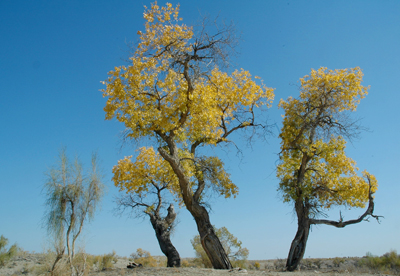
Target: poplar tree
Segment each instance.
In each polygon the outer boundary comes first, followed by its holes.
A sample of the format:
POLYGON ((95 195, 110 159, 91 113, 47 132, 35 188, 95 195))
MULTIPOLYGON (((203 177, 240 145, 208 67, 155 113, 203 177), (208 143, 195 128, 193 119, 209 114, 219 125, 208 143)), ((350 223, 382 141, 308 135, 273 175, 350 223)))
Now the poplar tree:
POLYGON ((283 124, 280 135, 281 142, 280 163, 277 168, 277 175, 280 180, 279 189, 283 196, 283 201, 292 203, 297 214, 298 228, 296 235, 292 242, 287 261, 286 268, 290 271, 295 270, 303 257, 311 225, 320 224, 326 224, 340 228, 363 221, 369 216, 379 219, 373 214, 374 208, 374 194, 377 190, 378 185, 375 176, 365 171, 359 174, 355 162, 345 154, 346 139, 351 139, 360 132, 360 127, 356 120, 351 119, 350 113, 355 112, 359 103, 367 94, 368 87, 362 85, 362 72, 359 67, 348 69, 332 70, 322 67, 301 78, 300 97, 280 101, 279 105, 285 112, 283 118, 283 124), (318 219, 324 212, 334 206, 344 206, 348 208, 363 208, 368 203, 366 211, 357 219, 344 221, 342 217, 337 221, 318 219))
POLYGON ((130 60, 129 66, 119 66, 109 73, 109 78, 103 83, 107 86, 102 93, 107 99, 105 109, 107 119, 115 118, 126 126, 126 138, 141 140, 140 138, 152 139, 160 155, 171 167, 178 180, 179 192, 186 207, 192 215, 197 225, 202 244, 214 268, 225 269, 231 268, 231 263, 213 228, 203 201, 206 191, 212 189, 226 197, 235 196, 238 192, 237 186, 230 180, 229 175, 224 169, 223 163, 217 156, 204 156, 200 151, 201 147, 218 145, 229 142, 228 138, 239 130, 260 127, 255 110, 259 107, 268 107, 274 98, 273 89, 267 87, 258 79, 245 70, 224 71, 229 58, 230 50, 236 42, 231 26, 215 27, 215 33, 210 33, 206 27, 196 30, 182 23, 179 14, 179 5, 175 9, 169 2, 163 8, 154 3, 150 8, 146 8, 144 13, 145 30, 138 32, 139 42, 130 60))

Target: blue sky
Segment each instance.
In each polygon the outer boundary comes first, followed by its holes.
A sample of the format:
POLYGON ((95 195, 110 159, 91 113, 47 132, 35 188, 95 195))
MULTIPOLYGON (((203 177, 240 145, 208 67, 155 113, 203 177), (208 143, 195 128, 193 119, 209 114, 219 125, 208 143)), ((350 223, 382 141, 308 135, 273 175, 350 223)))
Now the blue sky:
MULTIPOLYGON (((233 148, 225 152, 217 151, 226 164, 234 182, 239 186, 240 194, 236 199, 215 198, 212 202, 211 222, 217 227, 225 226, 250 250, 250 259, 286 258, 289 248, 297 227, 292 206, 283 203, 276 191, 278 184, 275 174, 279 144, 278 136, 282 111, 276 107, 280 99, 298 95, 297 80, 320 66, 336 69, 360 66, 364 73, 364 85, 371 85, 369 95, 362 101, 355 116, 362 119, 363 125, 369 128, 359 139, 348 145, 347 154, 356 161, 359 168, 375 175, 380 185, 376 197, 375 213, 386 217, 379 224, 373 220, 341 229, 325 226, 313 227, 304 257, 363 256, 367 251, 380 255, 392 249, 400 251, 400 209, 398 175, 400 146, 398 140, 400 129, 398 107, 400 101, 398 81, 400 76, 400 1, 236 1, 202 1, 181 1, 181 16, 188 25, 194 24, 203 15, 234 22, 242 40, 238 48, 240 55, 233 60, 239 68, 243 68, 262 78, 267 86, 275 88, 276 98, 268 114, 270 122, 277 125, 267 141, 256 141, 250 149, 238 137, 236 142, 242 147, 244 157, 238 158, 233 148)), ((86 251, 93 254, 104 254, 115 250, 119 255, 128 256, 138 248, 148 250, 154 255, 162 255, 149 221, 113 216, 114 197, 118 192, 111 182, 111 169, 124 155, 133 155, 138 144, 121 147, 120 133, 124 126, 116 121, 105 121, 104 102, 100 90, 108 72, 116 66, 123 65, 128 55, 127 43, 138 41, 137 30, 143 30, 143 5, 151 6, 149 1, 27 1, 1 0, 0 5, 0 130, 0 233, 26 250, 40 252, 47 247, 45 231, 41 227, 45 199, 41 192, 46 170, 55 163, 60 148, 65 145, 70 156, 78 155, 85 164, 89 164, 91 152, 97 151, 102 161, 108 192, 93 222, 88 225, 83 235, 86 251)), ((180 209, 178 226, 172 240, 183 258, 195 256, 190 241, 196 233, 195 223, 186 209, 180 209)), ((364 210, 343 211, 346 219, 355 218, 364 210)), ((339 216, 339 208, 328 213, 336 220, 339 216)))

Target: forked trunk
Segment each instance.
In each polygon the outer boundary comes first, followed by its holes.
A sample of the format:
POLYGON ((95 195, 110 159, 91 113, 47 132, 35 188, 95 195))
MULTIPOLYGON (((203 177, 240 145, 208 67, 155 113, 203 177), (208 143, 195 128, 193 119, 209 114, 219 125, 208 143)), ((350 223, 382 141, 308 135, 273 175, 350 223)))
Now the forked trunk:
POLYGON ((159 231, 162 229, 160 228, 156 229, 155 228, 156 234, 156 236, 160 246, 161 251, 162 251, 167 258, 167 267, 180 267, 181 265, 180 255, 172 243, 170 239, 170 233, 165 231, 159 231))
POLYGON ((219 239, 215 233, 209 218, 208 212, 198 201, 199 196, 204 188, 204 183, 199 183, 199 187, 193 195, 190 185, 190 180, 185 173, 185 171, 181 165, 179 156, 177 155, 178 149, 175 143, 171 138, 165 137, 165 135, 161 134, 168 144, 171 154, 167 153, 164 149, 159 148, 160 155, 167 161, 168 161, 178 178, 183 199, 184 202, 187 209, 195 219, 200 236, 202 245, 214 269, 231 269, 232 266, 228 257, 219 239))
POLYGON ((54 274, 56 267, 57 263, 63 258, 63 253, 64 255, 65 248, 60 252, 58 252, 55 260, 50 271, 50 274, 53 275, 54 275, 54 274))
POLYGON ((181 265, 180 255, 172 243, 170 237, 171 232, 176 216, 172 203, 168 209, 168 214, 163 220, 159 215, 157 211, 157 215, 150 214, 150 220, 155 231, 157 239, 159 243, 161 250, 167 258, 167 267, 180 267, 181 265))
POLYGON ((196 203, 193 205, 196 205, 191 212, 196 222, 200 236, 201 242, 204 249, 214 269, 232 269, 232 265, 219 239, 216 234, 210 221, 208 213, 206 209, 202 206, 196 203))

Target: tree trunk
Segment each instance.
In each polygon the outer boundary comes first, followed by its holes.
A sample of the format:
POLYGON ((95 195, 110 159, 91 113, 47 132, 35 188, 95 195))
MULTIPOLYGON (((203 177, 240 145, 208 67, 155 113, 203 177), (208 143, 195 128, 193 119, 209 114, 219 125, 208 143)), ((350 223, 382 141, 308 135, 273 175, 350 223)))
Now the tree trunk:
POLYGON ((294 271, 298 266, 304 255, 309 234, 310 226, 310 220, 308 216, 309 208, 303 205, 303 202, 299 201, 301 202, 296 202, 296 209, 298 220, 298 229, 295 237, 291 244, 290 250, 288 256, 286 267, 287 271, 294 271))
MULTIPOLYGON (((180 163, 180 159, 178 155, 178 149, 175 142, 170 138, 165 138, 165 140, 168 144, 171 154, 167 153, 163 148, 159 148, 159 153, 171 166, 178 178, 183 200, 187 209, 195 219, 200 236, 202 245, 214 269, 231 269, 232 266, 228 257, 219 239, 215 233, 212 224, 211 224, 207 210, 199 203, 197 199, 200 196, 194 197, 190 184, 190 180, 185 173, 185 171, 180 163)), ((201 193, 202 189, 200 186, 196 192, 201 193)))
POLYGON ((199 232, 202 245, 214 269, 232 269, 232 265, 218 237, 217 236, 211 223, 209 217, 207 210, 202 206, 194 202, 192 210, 189 210, 192 214, 196 222, 197 226, 199 232))
POLYGON ((60 252, 58 252, 56 258, 50 271, 51 275, 54 275, 54 272, 57 264, 63 257, 63 253, 64 255, 65 248, 60 252))
POLYGON ((170 238, 170 232, 173 226, 173 223, 176 217, 176 212, 175 214, 174 209, 172 203, 168 209, 168 215, 163 219, 158 215, 154 215, 150 214, 150 220, 155 231, 157 239, 159 243, 161 250, 167 258, 167 267, 180 267, 181 265, 180 255, 176 249, 173 245, 170 238))
POLYGON ((173 245, 170 239, 170 234, 165 232, 164 231, 164 235, 155 229, 156 230, 156 234, 160 247, 161 250, 167 258, 167 267, 180 267, 181 265, 180 255, 176 249, 173 245))

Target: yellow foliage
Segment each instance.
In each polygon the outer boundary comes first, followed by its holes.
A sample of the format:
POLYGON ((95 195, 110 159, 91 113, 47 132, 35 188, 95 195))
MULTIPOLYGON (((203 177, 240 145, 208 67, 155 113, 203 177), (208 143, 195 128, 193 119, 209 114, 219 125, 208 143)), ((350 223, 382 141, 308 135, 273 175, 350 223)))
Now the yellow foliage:
MULTIPOLYGON (((131 161, 132 156, 125 157, 124 159, 118 161, 117 165, 113 167, 113 179, 114 185, 120 189, 120 191, 133 192, 143 197, 155 184, 158 188, 165 187, 172 193, 180 199, 180 204, 182 204, 179 184, 178 179, 167 161, 162 158, 159 153, 154 151, 153 147, 141 147, 135 162, 131 161)), ((189 178, 193 177, 195 173, 201 174, 201 177, 207 180, 214 185, 215 189, 222 195, 226 197, 235 196, 238 192, 237 186, 231 182, 229 174, 223 169, 223 163, 218 157, 210 157, 202 159, 199 166, 203 168, 204 172, 200 168, 196 168, 191 160, 190 155, 184 155, 185 152, 182 151, 182 159, 190 159, 182 162, 185 173, 189 178)), ((193 179, 192 186, 195 184, 193 179)))
POLYGON ((169 186, 169 190, 176 193, 179 188, 177 177, 174 175, 170 166, 152 147, 147 148, 142 146, 134 164, 131 160, 132 156, 125 157, 124 159, 118 161, 118 165, 113 167, 113 179, 114 185, 120 189, 120 191, 126 191, 126 193, 134 192, 141 195, 147 192, 154 185, 161 187, 161 185, 169 186))
POLYGON ((162 8, 153 3, 151 8, 145 11, 144 16, 146 20, 144 32, 140 32, 140 42, 129 66, 116 67, 114 71, 109 72, 109 78, 103 83, 107 86, 103 91, 103 95, 108 98, 105 108, 107 119, 115 118, 124 123, 127 128, 131 130, 130 137, 135 138, 146 136, 153 136, 155 131, 166 133, 172 130, 176 130, 176 136, 183 141, 187 139, 192 142, 205 137, 210 145, 221 139, 222 131, 221 119, 226 124, 231 123, 234 117, 234 113, 240 110, 250 111, 255 106, 269 105, 274 98, 273 89, 265 87, 262 83, 258 84, 251 77, 250 73, 242 69, 229 74, 222 72, 216 67, 207 75, 193 79, 193 89, 189 89, 189 84, 181 72, 170 65, 174 62, 171 52, 181 56, 192 51, 195 41, 191 40, 193 33, 192 28, 180 23, 178 19, 179 7, 174 8, 169 4, 162 8), (183 114, 189 114, 185 121, 181 120, 183 114))
POLYGON ((281 134, 281 162, 277 169, 277 176, 281 180, 279 189, 283 192, 284 201, 295 200, 300 197, 310 200, 317 200, 318 205, 329 208, 333 205, 345 205, 351 207, 364 207, 368 200, 369 182, 371 180, 372 192, 377 191, 377 182, 374 176, 364 171, 360 177, 357 173, 358 169, 355 161, 345 155, 346 140, 340 135, 334 135, 334 128, 341 130, 349 125, 346 117, 340 114, 347 111, 355 111, 360 100, 366 96, 368 87, 361 85, 363 75, 360 68, 356 67, 352 69, 330 70, 323 68, 312 70, 310 75, 300 79, 301 85, 300 99, 289 97, 287 101, 281 100, 279 105, 285 112, 281 134))
POLYGON ((137 253, 132 253, 131 256, 134 260, 135 263, 141 264, 145 267, 157 267, 158 265, 158 263, 156 259, 152 256, 151 256, 150 252, 147 251, 140 248, 138 248, 136 252, 137 253))
MULTIPOLYGON (((258 77, 253 78, 247 70, 239 69, 230 74, 223 72, 216 66, 207 69, 201 74, 188 73, 192 65, 188 62, 196 62, 197 52, 193 52, 198 42, 191 28, 180 22, 179 13, 179 5, 174 8, 170 3, 161 8, 155 1, 150 8, 145 7, 144 17, 145 21, 144 30, 137 33, 140 37, 136 51, 130 59, 130 65, 117 67, 109 73, 108 79, 102 83, 107 87, 102 91, 107 100, 105 108, 106 119, 114 118, 123 123, 129 131, 128 137, 135 139, 143 137, 162 137, 166 135, 179 145, 180 165, 184 168, 187 179, 193 180, 202 173, 193 161, 194 157, 190 146, 197 143, 213 145, 226 140, 226 135, 229 130, 249 127, 253 122, 253 108, 264 106, 269 107, 274 97, 273 89, 266 87, 258 77), (190 55, 192 59, 185 61, 190 55)), ((120 188, 139 193, 147 191, 149 178, 171 182, 174 191, 178 191, 177 180, 168 166, 150 149, 143 150, 143 155, 133 164, 128 156, 119 162, 114 169, 114 184, 120 188)), ((229 180, 229 176, 223 169, 221 160, 209 160, 213 165, 216 173, 221 179, 211 179, 220 188, 219 192, 227 197, 237 194, 237 187, 229 180)))

